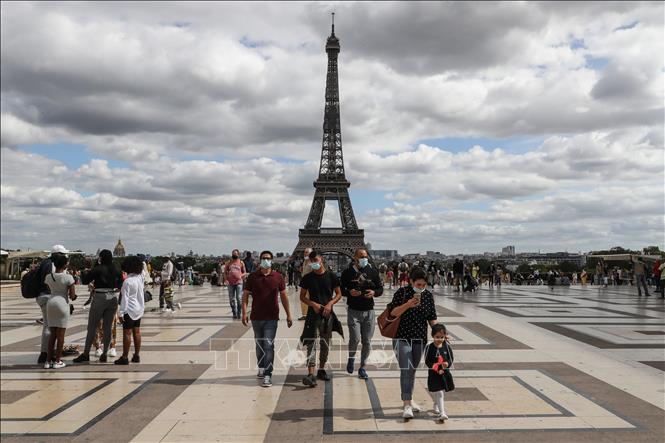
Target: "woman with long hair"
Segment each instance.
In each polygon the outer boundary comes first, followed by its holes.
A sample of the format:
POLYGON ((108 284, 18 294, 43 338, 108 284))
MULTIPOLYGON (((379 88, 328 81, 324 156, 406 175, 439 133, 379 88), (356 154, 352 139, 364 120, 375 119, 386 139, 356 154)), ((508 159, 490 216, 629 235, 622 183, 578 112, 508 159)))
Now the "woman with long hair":
POLYGON ((90 349, 94 340, 97 326, 101 319, 103 323, 103 352, 99 357, 100 362, 107 363, 107 354, 111 340, 113 322, 118 306, 118 291, 122 284, 122 273, 114 266, 112 251, 105 249, 99 253, 98 265, 91 270, 86 270, 82 277, 82 283, 87 284, 93 283, 94 292, 88 320, 87 335, 83 353, 73 360, 75 363, 88 362, 90 349))

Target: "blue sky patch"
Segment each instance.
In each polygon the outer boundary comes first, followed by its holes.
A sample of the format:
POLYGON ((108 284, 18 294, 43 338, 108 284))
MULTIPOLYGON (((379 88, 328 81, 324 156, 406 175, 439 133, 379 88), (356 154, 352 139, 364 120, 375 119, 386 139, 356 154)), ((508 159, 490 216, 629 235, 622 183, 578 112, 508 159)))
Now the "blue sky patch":
POLYGON ((600 57, 594 57, 589 55, 585 55, 585 61, 586 59, 585 67, 596 70, 601 70, 607 66, 610 62, 610 58, 600 57))
POLYGON ((378 209, 382 209, 390 205, 390 201, 386 200, 385 197, 386 191, 377 191, 358 189, 354 189, 353 186, 349 189, 350 196, 356 217, 360 214, 362 214, 369 210, 378 209))
POLYGON ((573 38, 570 43, 570 48, 574 50, 582 48, 583 49, 587 48, 585 42, 583 38, 573 38))
POLYGON ((97 154, 91 153, 89 149, 84 145, 71 143, 56 143, 52 144, 40 144, 22 145, 18 147, 21 151, 37 154, 50 159, 56 160, 61 162, 69 168, 74 170, 94 159, 102 159, 107 161, 110 168, 127 168, 130 166, 123 162, 106 158, 97 154))
POLYGON ((455 153, 467 151, 476 145, 480 146, 487 150, 492 150, 496 148, 500 148, 510 153, 517 154, 525 153, 536 149, 548 137, 544 136, 534 137, 515 137, 500 139, 477 137, 451 137, 435 139, 427 139, 419 141, 416 146, 421 143, 440 148, 440 149, 455 153))

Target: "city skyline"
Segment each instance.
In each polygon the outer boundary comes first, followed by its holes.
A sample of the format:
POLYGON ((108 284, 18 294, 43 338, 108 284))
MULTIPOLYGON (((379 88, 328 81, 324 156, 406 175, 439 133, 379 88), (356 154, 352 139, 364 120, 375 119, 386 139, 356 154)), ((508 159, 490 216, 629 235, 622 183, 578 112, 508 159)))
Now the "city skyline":
MULTIPOLYGON (((326 62, 324 47, 333 8, 342 49, 339 60, 342 131, 347 175, 358 224, 374 248, 405 251, 499 251, 508 244, 524 251, 588 251, 620 246, 636 249, 655 244, 664 248, 663 81, 663 3, 575 3, 486 3, 372 3, 162 4, 159 9, 135 2, 120 10, 108 3, 2 3, 2 248, 49 249, 54 244, 94 251, 103 245, 111 250, 119 237, 130 252, 196 251, 203 254, 225 253, 228 248, 292 250, 311 204, 320 153, 326 62)), ((339 226, 337 210, 326 207, 324 226, 339 226)))

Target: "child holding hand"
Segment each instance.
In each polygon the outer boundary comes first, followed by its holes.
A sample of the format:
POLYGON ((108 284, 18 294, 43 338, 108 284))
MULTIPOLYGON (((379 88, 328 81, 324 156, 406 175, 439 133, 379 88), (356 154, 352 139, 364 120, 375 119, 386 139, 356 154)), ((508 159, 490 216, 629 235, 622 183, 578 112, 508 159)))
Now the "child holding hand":
POLYGON ((444 392, 454 390, 454 384, 450 368, 453 362, 453 352, 447 340, 447 332, 444 324, 436 324, 432 326, 431 334, 433 338, 433 342, 427 345, 425 352, 425 363, 428 368, 428 390, 435 394, 435 400, 434 409, 437 415, 437 420, 442 424, 448 417, 445 412, 444 405, 444 392))

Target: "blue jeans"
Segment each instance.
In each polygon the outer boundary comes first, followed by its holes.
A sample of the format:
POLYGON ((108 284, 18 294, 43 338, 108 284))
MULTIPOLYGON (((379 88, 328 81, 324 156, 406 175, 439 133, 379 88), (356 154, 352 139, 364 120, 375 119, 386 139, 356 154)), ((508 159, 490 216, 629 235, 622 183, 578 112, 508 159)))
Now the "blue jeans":
POLYGON ((425 344, 422 340, 418 339, 411 340, 399 339, 393 339, 393 347, 400 369, 400 376, 401 398, 404 401, 411 401, 414 387, 416 370, 420 363, 422 356, 425 344))
POLYGON ((252 325, 255 337, 257 364, 260 369, 264 369, 264 375, 272 375, 274 359, 274 341, 278 325, 278 320, 252 320, 252 325))
POLYGON ((242 313, 242 305, 241 299, 243 287, 242 283, 234 285, 229 285, 228 287, 231 310, 234 318, 240 318, 242 313))
POLYGON ((362 339, 361 361, 360 366, 364 367, 371 350, 371 341, 374 333, 375 325, 375 313, 373 309, 368 311, 360 311, 348 308, 348 315, 349 341, 348 347, 349 353, 349 358, 355 357, 358 345, 362 339))

